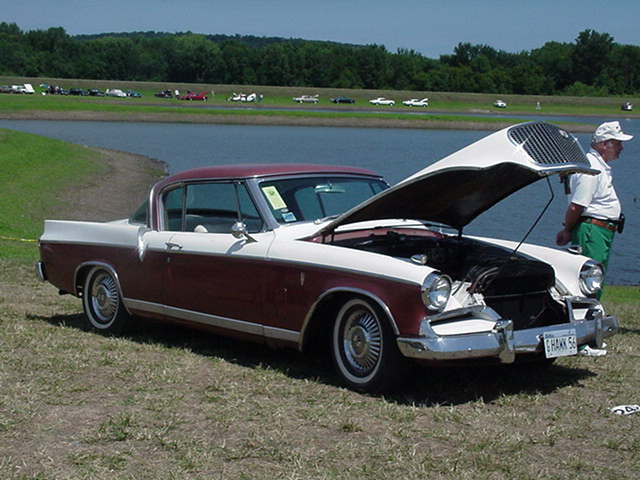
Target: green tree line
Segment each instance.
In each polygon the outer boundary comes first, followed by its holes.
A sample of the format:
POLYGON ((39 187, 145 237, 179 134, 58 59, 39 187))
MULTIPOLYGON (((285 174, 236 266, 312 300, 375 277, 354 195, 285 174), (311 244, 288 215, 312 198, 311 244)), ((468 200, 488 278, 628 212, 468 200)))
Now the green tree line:
POLYGON ((511 54, 487 45, 458 44, 452 53, 433 60, 406 48, 393 53, 380 45, 355 45, 330 42, 260 37, 147 32, 70 36, 60 27, 43 30, 22 31, 15 23, 1 22, 0 27, 0 75, 15 76, 193 83, 411 90, 516 94, 609 96, 614 95, 636 95, 640 90, 640 46, 617 44, 611 35, 590 30, 581 31, 573 43, 548 42, 539 48, 511 54))

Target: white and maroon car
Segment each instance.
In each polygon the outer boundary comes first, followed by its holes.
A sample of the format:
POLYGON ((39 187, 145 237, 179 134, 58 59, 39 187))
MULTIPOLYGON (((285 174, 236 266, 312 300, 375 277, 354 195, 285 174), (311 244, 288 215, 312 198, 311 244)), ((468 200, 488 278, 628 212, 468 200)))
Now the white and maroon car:
POLYGON ((384 97, 379 97, 369 101, 370 104, 374 105, 393 106, 395 103, 395 101, 384 97))
POLYGON ((80 297, 90 325, 101 332, 118 332, 143 317, 174 321, 276 346, 288 346, 303 350, 315 345, 327 345, 339 376, 348 387, 376 392, 396 385, 414 363, 444 363, 490 359, 504 363, 526 360, 548 363, 559 356, 577 354, 577 348, 586 344, 597 346, 618 330, 617 318, 607 315, 596 297, 602 280, 602 266, 585 257, 562 250, 462 235, 463 228, 481 213, 510 194, 546 176, 580 171, 593 173, 577 141, 559 127, 545 123, 526 123, 492 134, 391 187, 372 171, 355 168, 314 165, 239 165, 197 169, 170 176, 154 186, 145 204, 128 220, 100 223, 47 220, 40 244, 39 274, 62 292, 80 297))

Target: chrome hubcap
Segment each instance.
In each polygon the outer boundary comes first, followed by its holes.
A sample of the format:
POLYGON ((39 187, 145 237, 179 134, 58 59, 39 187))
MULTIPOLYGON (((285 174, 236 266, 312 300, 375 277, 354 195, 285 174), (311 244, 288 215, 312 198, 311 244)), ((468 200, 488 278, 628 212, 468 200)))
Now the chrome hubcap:
POLYGON ((359 375, 366 375, 375 368, 381 355, 382 343, 380 327, 378 321, 370 312, 358 309, 350 315, 345 323, 343 344, 346 360, 350 368, 359 375))
POLYGON ((91 303, 97 320, 101 323, 108 323, 114 318, 117 311, 119 299, 116 283, 110 275, 104 274, 99 274, 95 281, 91 293, 91 303))

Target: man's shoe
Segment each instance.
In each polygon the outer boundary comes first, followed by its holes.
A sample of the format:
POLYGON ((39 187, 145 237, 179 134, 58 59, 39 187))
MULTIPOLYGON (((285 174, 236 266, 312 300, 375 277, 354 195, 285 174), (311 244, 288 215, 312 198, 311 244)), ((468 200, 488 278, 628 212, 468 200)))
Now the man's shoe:
POLYGON ((604 349, 601 349, 593 348, 587 345, 585 345, 585 346, 579 349, 578 354, 584 356, 595 357, 599 357, 604 356, 607 354, 607 350, 603 348, 604 349))

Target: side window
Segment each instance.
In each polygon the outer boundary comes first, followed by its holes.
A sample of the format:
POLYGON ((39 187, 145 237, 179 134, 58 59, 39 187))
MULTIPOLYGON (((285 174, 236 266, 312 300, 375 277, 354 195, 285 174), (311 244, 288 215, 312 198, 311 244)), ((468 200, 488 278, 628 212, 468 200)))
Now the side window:
POLYGON ((141 225, 149 226, 149 201, 145 200, 135 212, 131 215, 129 219, 129 223, 141 225))
POLYGON ((165 230, 174 231, 181 231, 183 223, 182 220, 183 200, 184 194, 184 187, 180 187, 168 191, 163 194, 164 218, 164 222, 165 230))
POLYGON ((261 231, 264 224, 243 183, 195 183, 169 192, 163 197, 167 219, 166 224, 169 230, 206 232, 213 233, 229 233, 234 223, 238 221, 238 207, 240 207, 240 216, 247 226, 248 231, 254 233, 261 231), (174 212, 178 212, 179 218, 174 218, 174 212), (184 216, 182 206, 184 201, 184 216))

